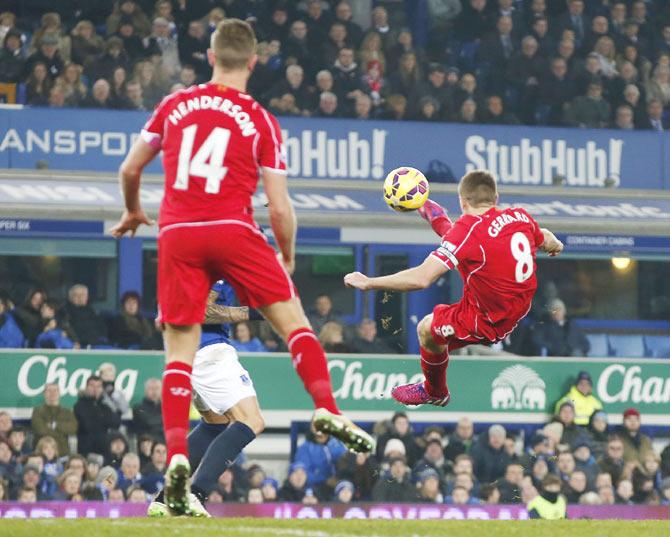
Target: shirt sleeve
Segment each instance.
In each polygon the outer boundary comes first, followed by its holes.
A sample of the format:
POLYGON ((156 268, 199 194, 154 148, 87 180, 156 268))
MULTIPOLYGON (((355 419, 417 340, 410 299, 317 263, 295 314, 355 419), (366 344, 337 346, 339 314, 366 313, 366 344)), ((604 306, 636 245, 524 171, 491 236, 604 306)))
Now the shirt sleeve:
POLYGON ((469 250, 469 243, 473 230, 482 220, 477 220, 472 223, 465 223, 459 220, 452 227, 443 237, 441 244, 437 249, 433 251, 430 255, 440 261, 449 269, 455 269, 463 259, 467 257, 469 250))
POLYGON ((265 110, 261 108, 262 123, 265 128, 259 130, 258 138, 255 142, 256 150, 256 157, 259 166, 283 175, 287 175, 285 152, 280 127, 276 118, 265 110))
POLYGON ((167 104, 170 100, 172 96, 166 96, 156 107, 152 115, 147 121, 141 131, 141 138, 147 143, 153 147, 160 148, 162 144, 165 122, 167 118, 167 104))
POLYGON ((531 222, 532 228, 532 232, 535 242, 535 246, 539 248, 544 243, 545 239, 540 227, 536 220, 526 211, 522 209, 522 212, 526 214, 531 222))

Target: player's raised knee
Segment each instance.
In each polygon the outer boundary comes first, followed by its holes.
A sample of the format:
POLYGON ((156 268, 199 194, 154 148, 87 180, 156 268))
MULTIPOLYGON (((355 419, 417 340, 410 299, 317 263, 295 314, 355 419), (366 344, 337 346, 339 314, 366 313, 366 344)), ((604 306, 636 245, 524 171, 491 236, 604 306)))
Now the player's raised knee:
POLYGON ((431 329, 433 318, 433 313, 427 315, 418 323, 417 328, 417 333, 420 344, 424 347, 432 341, 432 336, 431 329))

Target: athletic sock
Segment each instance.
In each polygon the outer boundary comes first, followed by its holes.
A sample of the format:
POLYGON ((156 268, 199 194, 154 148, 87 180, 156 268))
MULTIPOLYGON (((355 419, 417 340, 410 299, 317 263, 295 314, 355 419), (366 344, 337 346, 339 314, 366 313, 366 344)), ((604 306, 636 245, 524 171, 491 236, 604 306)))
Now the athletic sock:
POLYGON ((162 398, 162 412, 166 443, 168 452, 167 457, 168 465, 173 455, 178 454, 188 455, 187 437, 189 425, 189 414, 191 399, 191 365, 183 362, 174 361, 167 364, 163 375, 162 398))
POLYGON ((203 420, 200 420, 194 429, 189 433, 188 438, 189 461, 193 472, 197 468, 209 446, 218 435, 226 429, 227 424, 213 424, 207 423, 203 420))
POLYGON ((422 370, 426 379, 424 386, 428 394, 435 397, 446 395, 448 391, 446 373, 449 359, 448 350, 440 354, 434 354, 421 347, 420 350, 422 370))
POLYGON ((252 429, 242 422, 236 422, 230 425, 213 440, 205 454, 193 477, 193 488, 208 493, 214 489, 221 474, 231 466, 244 447, 254 440, 256 436, 252 429))
POLYGON ((312 398, 316 408, 324 408, 336 414, 340 414, 332 392, 332 386, 325 354, 318 339, 312 330, 306 327, 298 329, 291 333, 287 341, 288 348, 291 353, 293 365, 297 373, 303 382, 306 390, 312 398))

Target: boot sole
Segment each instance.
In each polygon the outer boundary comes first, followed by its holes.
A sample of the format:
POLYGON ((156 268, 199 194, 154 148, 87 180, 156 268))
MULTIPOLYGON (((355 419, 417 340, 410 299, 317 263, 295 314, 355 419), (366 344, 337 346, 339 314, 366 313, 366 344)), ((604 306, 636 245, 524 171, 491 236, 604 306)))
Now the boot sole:
POLYGON ((375 442, 367 433, 352 428, 334 415, 329 413, 319 413, 317 410, 313 423, 315 428, 320 432, 331 435, 343 442, 350 451, 358 453, 369 453, 373 451, 375 447, 375 442))

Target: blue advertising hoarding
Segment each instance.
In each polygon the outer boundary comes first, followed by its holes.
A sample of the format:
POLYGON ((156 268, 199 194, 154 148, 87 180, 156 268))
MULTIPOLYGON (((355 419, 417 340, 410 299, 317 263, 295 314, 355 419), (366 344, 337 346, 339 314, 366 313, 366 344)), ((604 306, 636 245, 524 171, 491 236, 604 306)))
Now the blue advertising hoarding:
MULTIPOLYGON (((432 123, 281 118, 290 177, 299 178, 381 180, 389 169, 409 164, 422 170, 434 181, 454 182, 469 169, 488 168, 495 172, 502 185, 551 185, 555 176, 564 176, 567 186, 600 187, 607 179, 624 188, 666 188, 670 183, 666 178, 670 171, 670 134, 647 131, 628 132, 609 130, 566 129, 481 125, 438 124, 432 123)), ((0 167, 33 169, 41 159, 52 169, 99 171, 115 171, 149 114, 140 112, 92 110, 0 109, 0 167)), ((157 160, 149 167, 150 172, 160 173, 161 165, 157 160)))

